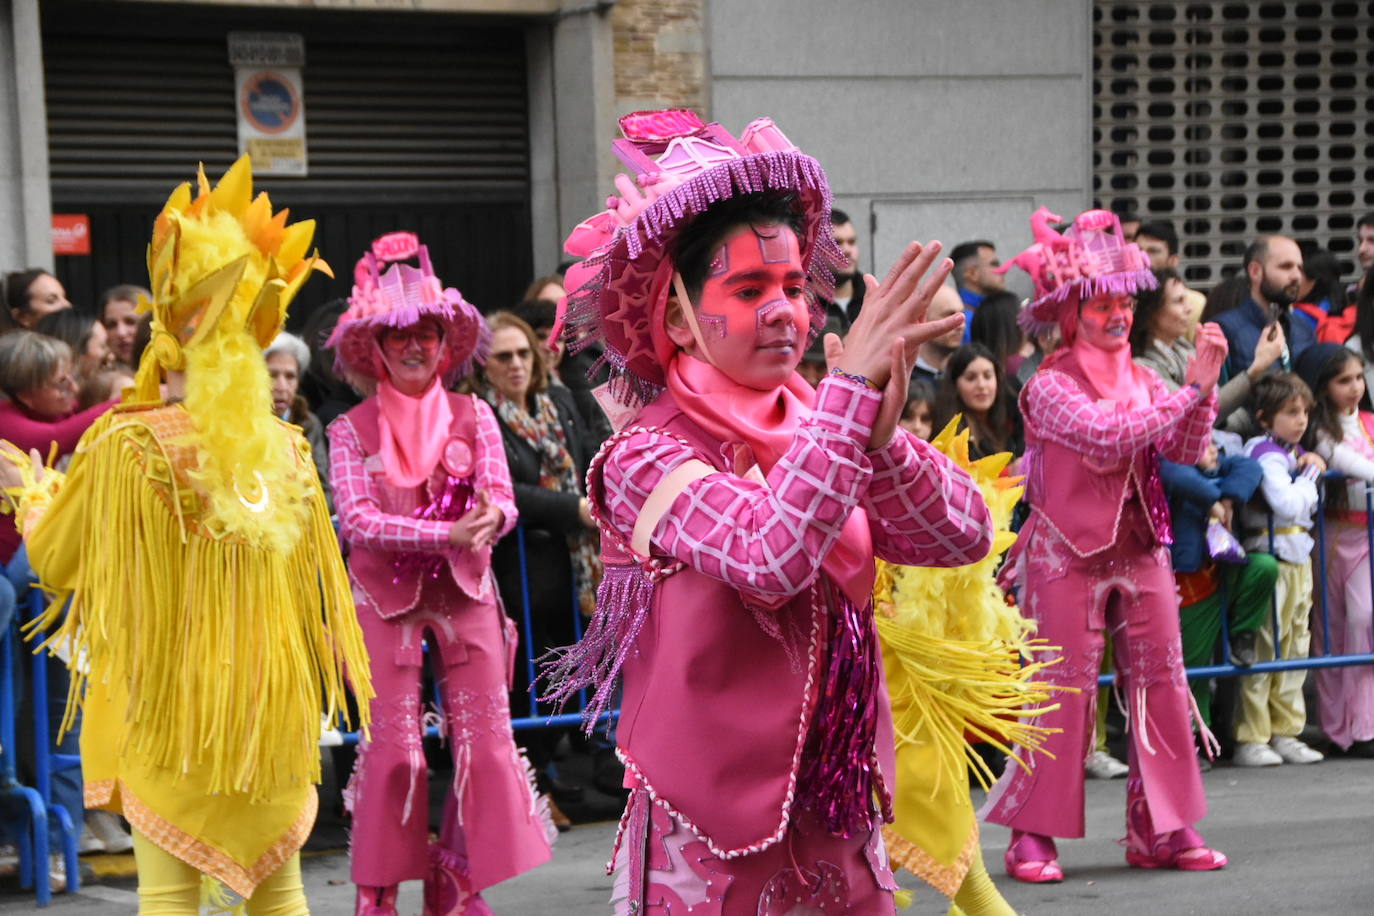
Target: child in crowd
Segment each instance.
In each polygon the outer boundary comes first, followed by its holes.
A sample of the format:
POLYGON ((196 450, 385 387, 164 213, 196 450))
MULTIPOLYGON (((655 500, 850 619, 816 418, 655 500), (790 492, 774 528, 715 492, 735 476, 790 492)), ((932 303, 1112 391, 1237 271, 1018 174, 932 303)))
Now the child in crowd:
POLYGON ((924 441, 931 441, 933 434, 933 417, 936 394, 934 385, 926 379, 913 379, 909 385, 907 399, 899 424, 904 429, 924 441))
MULTIPOLYGON (((1305 442, 1325 460, 1329 468, 1348 477, 1345 487, 1333 487, 1327 501, 1328 524, 1325 537, 1327 614, 1330 630, 1325 631, 1322 615, 1314 615, 1319 644, 1332 654, 1368 653, 1374 649, 1374 636, 1371 632, 1371 592, 1365 490, 1374 479, 1374 414, 1369 413, 1361 357, 1338 344, 1318 344, 1302 352, 1295 369, 1316 396, 1305 442)), ((1353 756, 1374 757, 1374 668, 1364 665, 1319 670, 1317 676, 1321 726, 1326 735, 1337 746, 1353 756)))
MULTIPOLYGON (((1211 664, 1220 632, 1223 597, 1227 608, 1233 645, 1254 644, 1254 633, 1266 621, 1277 574, 1275 559, 1266 553, 1250 553, 1242 563, 1222 564, 1214 562, 1207 548, 1207 531, 1213 520, 1230 529, 1235 506, 1247 504, 1261 483, 1260 465, 1244 455, 1219 457, 1215 444, 1209 444, 1203 458, 1194 466, 1161 461, 1161 474, 1169 502, 1174 539, 1170 549, 1180 597, 1180 626, 1185 668, 1211 664)), ((1189 682, 1203 723, 1211 727, 1211 681, 1196 679, 1189 682)), ((1237 664, 1253 662, 1253 647, 1245 657, 1234 651, 1237 664)))
MULTIPOLYGON (((1246 550, 1272 552, 1279 562, 1274 599, 1277 609, 1278 641, 1270 627, 1260 626, 1256 633, 1256 660, 1307 657, 1311 639, 1309 620, 1313 587, 1311 556, 1314 543, 1310 533, 1318 500, 1317 481, 1327 466, 1320 456, 1299 446, 1306 432, 1313 396, 1306 384, 1290 371, 1263 375, 1253 389, 1252 410, 1264 434, 1247 441, 1245 451, 1263 470, 1261 489, 1267 512, 1248 506, 1243 513, 1246 550)), ((1232 761, 1239 766, 1266 766, 1284 763, 1316 763, 1324 756, 1298 739, 1307 719, 1302 687, 1307 672, 1299 670, 1254 674, 1240 680, 1241 703, 1236 725, 1237 742, 1232 761)))

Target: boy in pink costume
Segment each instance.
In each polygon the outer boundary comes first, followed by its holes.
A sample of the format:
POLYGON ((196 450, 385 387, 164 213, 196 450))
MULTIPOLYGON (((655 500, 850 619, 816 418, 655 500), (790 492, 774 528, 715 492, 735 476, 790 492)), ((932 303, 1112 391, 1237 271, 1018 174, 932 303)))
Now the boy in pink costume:
POLYGON ((870 277, 865 307, 846 341, 826 337, 830 373, 814 391, 794 371, 823 316, 839 255, 829 228, 830 195, 823 171, 763 118, 737 138, 683 110, 627 115, 616 151, 637 173, 639 189, 623 174, 609 209, 575 229, 566 249, 586 259, 569 272, 565 337, 574 347, 602 339, 620 400, 620 429, 594 460, 587 491, 601 528, 606 570, 595 617, 583 640, 555 664, 556 697, 594 688, 589 720, 605 709, 622 674, 623 694, 617 739, 631 793, 613 854, 615 912, 669 914, 893 913, 894 886, 878 828, 890 816, 893 734, 871 611, 874 554, 908 564, 962 565, 986 555, 992 535, 987 509, 969 476, 931 447, 897 428, 914 351, 921 342, 959 327, 961 316, 924 323, 925 307, 951 267, 947 259, 932 271, 939 245, 910 246, 881 286, 870 277))
MULTIPOLYGON (((1034 333, 1057 323, 1066 345, 1046 360, 1023 389, 1020 400, 1027 434, 1027 498, 1033 509, 1020 537, 1023 605, 1037 622, 1037 636, 1062 650, 1061 660, 1045 669, 1045 680, 1078 691, 1056 693, 1058 708, 1036 722, 1063 731, 1048 738, 1043 752, 1028 754, 1029 769, 1009 765, 983 810, 987 820, 1013 828, 1005 863, 1012 878, 1037 883, 1063 880, 1052 838, 1084 835, 1084 762, 1093 747, 1097 679, 1106 631, 1110 628, 1121 692, 1127 698, 1131 740, 1127 792, 1127 862, 1136 867, 1208 870, 1223 867, 1227 858, 1206 846, 1192 825, 1207 813, 1189 722, 1192 700, 1183 666, 1177 595, 1167 547, 1172 541, 1168 508, 1159 475, 1159 458, 1195 465, 1207 446, 1216 410, 1215 382, 1226 353, 1226 341, 1214 324, 1202 325, 1185 386, 1172 393, 1152 370, 1132 363, 1128 342, 1136 291, 1156 285, 1144 252, 1122 239, 1119 220, 1107 211, 1086 211, 1064 235, 1065 245, 1042 247, 1043 268, 1036 280, 1037 297, 1023 313, 1022 322, 1034 333)), ((1215 743, 1198 716, 1205 742, 1215 743)))
POLYGON ((553 829, 531 788, 531 774, 513 742, 507 694, 514 647, 514 631, 497 602, 490 566, 490 544, 514 526, 517 514, 499 431, 489 406, 473 396, 451 394, 445 389, 483 355, 490 336, 482 317, 454 288, 444 289, 432 272, 427 251, 411 233, 382 236, 357 264, 353 294, 330 340, 341 370, 357 382, 375 383, 376 393, 329 426, 331 469, 342 536, 350 544, 349 569, 363 633, 375 666, 372 740, 364 741, 346 794, 353 817, 352 876, 358 887, 358 916, 394 916, 398 882, 425 879, 425 916, 491 913, 479 891, 549 860, 553 829), (428 644, 443 704, 454 769, 454 788, 446 803, 438 844, 428 843, 428 777, 422 745, 420 686, 423 642, 428 644), (385 263, 418 256, 419 268, 397 262, 383 272, 385 263))

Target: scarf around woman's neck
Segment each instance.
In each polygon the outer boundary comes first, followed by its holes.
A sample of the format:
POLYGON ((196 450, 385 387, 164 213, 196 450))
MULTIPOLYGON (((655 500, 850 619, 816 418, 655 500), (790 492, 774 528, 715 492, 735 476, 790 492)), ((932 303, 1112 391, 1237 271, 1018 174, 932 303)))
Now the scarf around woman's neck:
POLYGON ((408 488, 418 486, 427 480, 437 465, 449 436, 452 423, 452 412, 447 393, 436 376, 420 396, 407 395, 395 388, 388 377, 379 382, 377 394, 379 401, 378 423, 380 446, 379 454, 387 477, 395 486, 408 488))
MULTIPOLYGON (((532 411, 489 386, 484 396, 505 426, 532 448, 540 460, 539 484, 541 488, 574 495, 581 498, 583 492, 576 465, 569 449, 566 436, 553 399, 546 393, 538 393, 528 396, 533 403, 532 411)), ((595 608, 595 591, 601 577, 601 567, 597 537, 593 530, 584 529, 568 536, 576 573, 579 605, 584 615, 590 616, 595 608)))

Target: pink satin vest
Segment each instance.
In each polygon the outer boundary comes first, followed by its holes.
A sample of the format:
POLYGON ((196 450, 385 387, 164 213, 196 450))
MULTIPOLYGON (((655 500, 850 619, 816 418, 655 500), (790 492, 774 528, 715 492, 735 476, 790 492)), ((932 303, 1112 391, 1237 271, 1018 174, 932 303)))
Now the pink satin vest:
MULTIPOLYGON (((1021 405, 1028 445, 1040 452, 1028 482, 1027 498, 1040 515, 1080 557, 1092 556, 1117 544, 1124 507, 1132 496, 1142 501, 1142 509, 1147 509, 1152 499, 1167 506, 1158 472, 1159 452, 1152 446, 1124 458, 1100 460, 1040 436, 1036 416, 1027 410, 1023 391, 1021 405)), ((1100 396, 1075 359, 1067 355, 1047 371, 1057 371, 1071 378, 1091 399, 1097 400, 1100 396)), ((1172 529, 1147 510, 1141 513, 1151 519, 1151 533, 1156 544, 1172 543, 1172 529)))
MULTIPOLYGON (((722 850, 763 849, 782 836, 788 826, 801 758, 817 699, 817 685, 825 654, 826 606, 836 587, 821 574, 808 590, 773 610, 747 608, 738 589, 685 566, 654 586, 651 608, 623 670, 623 695, 617 741, 650 789, 722 850), (790 640, 790 651, 755 619, 760 616, 790 640)), ((666 392, 644 409, 633 426, 656 428, 685 439, 717 470, 729 471, 720 444, 683 415, 666 392)), ((879 774, 895 772, 894 739, 886 683, 879 682, 876 743, 879 774)), ((636 562, 617 553, 610 538, 602 538, 608 562, 636 562)), ((589 493, 601 502, 599 467, 589 475, 589 493)), ((886 809, 890 800, 884 774, 877 781, 886 809)))
MULTIPOLYGON (((395 562, 400 553, 351 545, 347 563, 361 604, 370 605, 384 620, 397 617, 413 609, 420 599, 422 575, 414 568, 398 572, 395 562)), ((379 455, 378 400, 374 395, 346 413, 340 420, 351 423, 364 453, 364 470, 372 477, 380 492, 381 510, 389 514, 409 516, 432 498, 444 481, 445 472, 441 461, 424 487, 401 488, 394 485, 385 476, 379 455)), ((491 600, 493 595, 490 573, 490 546, 480 551, 452 550, 443 552, 453 582, 468 596, 476 600, 491 600)), ((476 409, 474 396, 449 393, 452 421, 449 436, 462 440, 476 453, 476 409)))

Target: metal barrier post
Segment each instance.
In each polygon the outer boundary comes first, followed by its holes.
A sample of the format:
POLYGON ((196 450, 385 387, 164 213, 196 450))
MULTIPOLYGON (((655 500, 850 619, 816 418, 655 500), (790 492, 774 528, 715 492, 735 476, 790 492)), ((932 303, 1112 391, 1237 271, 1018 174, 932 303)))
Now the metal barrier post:
POLYGON ((17 746, 15 732, 15 643, 17 636, 13 623, 0 638, 0 795, 18 798, 28 823, 16 832, 20 863, 20 886, 25 889, 34 888, 37 906, 44 907, 51 902, 51 887, 48 878, 49 842, 49 820, 42 796, 33 788, 21 785, 17 781, 14 757, 17 746))
MULTIPOLYGON (((84 824, 84 811, 68 812, 64 806, 53 801, 52 776, 54 772, 81 767, 80 755, 60 754, 55 751, 49 725, 48 665, 51 657, 47 651, 37 651, 32 654, 32 691, 36 787, 51 817, 55 816, 60 830, 69 891, 80 890, 80 877, 77 848, 79 836, 76 817, 81 815, 84 824)), ((29 602, 31 619, 35 619, 45 611, 46 603, 43 593, 37 589, 32 589, 29 602)), ((41 630, 34 634, 34 640, 41 643, 41 630)))
MULTIPOLYGON (((1318 499, 1315 517, 1317 536, 1317 546, 1316 551, 1319 568, 1319 585, 1315 591, 1319 599, 1322 622, 1323 656, 1330 657, 1330 629, 1327 574, 1326 530, 1325 521, 1325 485, 1318 487, 1318 499)), ((1330 479, 1329 473, 1325 479, 1330 479)))
POLYGON ((518 524, 516 528, 521 594, 523 609, 523 629, 525 640, 529 711, 531 718, 538 716, 535 683, 536 677, 533 650, 532 616, 528 577, 525 531, 523 524, 518 524))
MULTIPOLYGON (((1281 625, 1277 600, 1277 594, 1276 589, 1271 595, 1271 621, 1273 632, 1273 638, 1274 654, 1276 659, 1282 657, 1281 625)), ((1273 516, 1271 511, 1267 516, 1267 531, 1269 554, 1277 559, 1275 551, 1275 536, 1273 516)))

